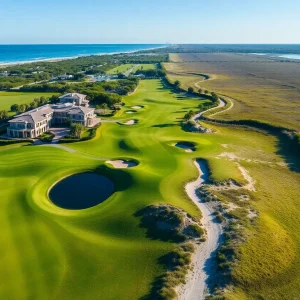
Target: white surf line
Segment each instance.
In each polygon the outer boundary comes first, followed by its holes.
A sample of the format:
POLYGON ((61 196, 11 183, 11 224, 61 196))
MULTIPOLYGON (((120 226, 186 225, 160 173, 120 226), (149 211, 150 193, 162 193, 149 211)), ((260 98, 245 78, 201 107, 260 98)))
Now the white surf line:
POLYGON ((206 241, 201 243, 200 245, 196 245, 196 250, 192 257, 193 266, 193 270, 188 273, 185 284, 178 289, 178 300, 203 300, 208 293, 208 281, 210 276, 214 276, 216 266, 216 262, 212 255, 213 253, 219 246, 222 233, 222 225, 216 222, 213 213, 213 208, 211 207, 211 203, 199 202, 201 201, 197 194, 197 190, 204 183, 207 176, 205 165, 199 161, 193 161, 199 172, 199 177, 195 181, 188 183, 185 187, 186 192, 191 199, 197 206, 201 210, 202 216, 201 222, 206 231, 207 235, 206 241))

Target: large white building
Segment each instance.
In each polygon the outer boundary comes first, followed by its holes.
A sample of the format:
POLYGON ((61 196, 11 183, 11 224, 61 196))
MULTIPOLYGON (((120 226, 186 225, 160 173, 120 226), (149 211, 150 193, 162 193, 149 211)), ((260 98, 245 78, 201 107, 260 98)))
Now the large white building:
POLYGON ((79 123, 85 126, 91 126, 95 123, 96 117, 94 111, 96 109, 88 107, 88 102, 85 95, 77 94, 67 94, 60 97, 60 103, 53 105, 48 104, 26 112, 16 116, 11 120, 9 122, 9 126, 7 129, 8 136, 18 138, 35 138, 49 130, 50 127, 55 124, 63 124, 69 121, 72 123, 79 123))

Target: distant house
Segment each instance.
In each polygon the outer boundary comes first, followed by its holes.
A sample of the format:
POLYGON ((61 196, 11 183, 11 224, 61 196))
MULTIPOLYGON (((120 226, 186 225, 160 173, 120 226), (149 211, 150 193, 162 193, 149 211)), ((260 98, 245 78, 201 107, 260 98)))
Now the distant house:
POLYGON ((74 105, 81 106, 89 106, 89 102, 86 98, 87 96, 82 94, 76 93, 69 93, 64 95, 60 97, 59 96, 60 102, 61 103, 73 103, 74 105))
POLYGON ((0 76, 8 76, 8 72, 6 71, 2 72, 1 71, 0 76))
POLYGON ((18 138, 35 138, 49 130, 52 125, 59 124, 65 124, 68 120, 72 123, 79 123, 85 126, 93 126, 96 120, 95 109, 85 105, 86 97, 85 95, 77 94, 68 94, 61 97, 61 103, 53 105, 48 104, 24 113, 18 115, 9 121, 9 126, 7 129, 8 136, 18 138), (66 101, 66 99, 75 99, 74 101, 66 101), (69 95, 77 95, 73 97, 69 95))
POLYGON ((68 75, 64 74, 66 75, 61 75, 57 77, 57 79, 62 80, 69 80, 74 78, 74 76, 72 75, 68 75))

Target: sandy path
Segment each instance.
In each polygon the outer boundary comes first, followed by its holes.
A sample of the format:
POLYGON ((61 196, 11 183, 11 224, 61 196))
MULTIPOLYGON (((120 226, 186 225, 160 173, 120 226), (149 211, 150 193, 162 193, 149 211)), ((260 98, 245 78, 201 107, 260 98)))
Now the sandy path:
MULTIPOLYGON (((215 116, 221 113, 223 113, 231 109, 233 106, 234 105, 232 100, 228 98, 226 98, 226 101, 229 102, 230 105, 225 109, 217 112, 210 115, 208 116, 211 117, 215 116)), ((225 105, 225 101, 223 99, 219 100, 224 102, 224 105, 222 107, 226 106, 225 105)))
MULTIPOLYGON (((196 121, 200 119, 203 114, 209 111, 210 111, 220 108, 225 107, 226 104, 224 100, 220 98, 219 101, 219 102, 218 106, 208 109, 204 111, 200 112, 194 116, 193 116, 191 120, 196 122, 196 121)), ((220 111, 222 112, 226 111, 224 110, 220 111)), ((216 114, 219 113, 218 111, 216 114)))
POLYGON ((201 211, 202 213, 202 224, 207 232, 207 237, 206 241, 197 246, 192 259, 194 269, 187 275, 186 284, 181 287, 178 291, 178 299, 183 300, 201 300, 205 298, 209 290, 214 284, 214 279, 217 268, 217 264, 214 258, 214 253, 220 244, 222 235, 222 227, 220 223, 216 222, 213 213, 212 203, 202 203, 196 193, 196 191, 205 181, 208 175, 208 171, 205 166, 201 161, 195 161, 194 163, 199 173, 199 177, 194 181, 187 184, 185 188, 188 195, 201 211))

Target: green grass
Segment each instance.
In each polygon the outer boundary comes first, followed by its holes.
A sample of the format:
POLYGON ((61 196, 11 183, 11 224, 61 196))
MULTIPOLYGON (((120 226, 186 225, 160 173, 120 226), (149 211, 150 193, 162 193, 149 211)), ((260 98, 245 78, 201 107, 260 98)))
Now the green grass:
POLYGON ((123 64, 108 71, 105 73, 112 75, 116 75, 116 74, 125 72, 129 70, 135 66, 135 64, 123 64))
MULTIPOLYGON (((185 132, 181 129, 180 122, 185 113, 207 103, 207 100, 193 99, 172 93, 157 80, 143 80, 135 94, 124 98, 126 105, 113 119, 122 120, 138 119, 138 123, 133 126, 123 126, 113 123, 103 123, 93 140, 65 145, 78 151, 73 153, 61 149, 44 146, 1 146, 0 175, 1 200, 0 205, 1 248, 0 273, 0 299, 79 299, 139 299, 150 291, 153 280, 165 270, 158 263, 158 258, 175 248, 174 244, 147 239, 145 229, 141 228, 135 213, 148 205, 160 203, 173 205, 185 210, 197 219, 202 215, 184 192, 184 184, 198 175, 192 160, 196 158, 207 159, 217 179, 241 178, 234 163, 222 157, 218 168, 216 156, 224 152, 233 152, 244 159, 240 162, 256 180, 258 192, 252 194, 253 204, 261 215, 256 226, 248 229, 248 240, 242 247, 240 261, 235 268, 235 275, 239 289, 235 292, 254 300, 256 294, 268 299, 294 299, 300 292, 300 236, 299 232, 300 222, 299 202, 300 175, 278 165, 284 159, 275 153, 279 150, 276 138, 258 132, 208 125, 216 131, 212 134, 201 134, 185 132), (111 177, 118 184, 118 191, 102 204, 86 210, 72 211, 58 208, 47 199, 47 191, 52 184, 66 175, 95 169, 111 177), (131 158, 141 162, 137 167, 120 171, 112 169, 105 163, 105 158, 131 158), (171 145, 177 141, 187 141, 196 143, 196 152, 188 153, 171 145), (145 107, 130 115, 124 113, 136 104, 145 107), (272 162, 268 164, 254 162, 252 157, 272 162), (263 255, 263 250, 268 248, 267 255, 263 255)), ((235 294, 231 294, 232 299, 241 299, 235 294)))
POLYGON ((41 96, 47 97, 51 97, 51 96, 56 93, 35 93, 15 92, 0 92, 0 110, 5 110, 9 111, 9 114, 13 116, 14 112, 10 112, 10 108, 12 104, 28 104, 34 100, 32 99, 43 97, 41 96))
POLYGON ((123 73, 133 68, 133 73, 137 70, 143 68, 143 70, 157 69, 155 68, 158 67, 154 64, 124 64, 107 71, 107 74, 114 75, 118 74, 119 73, 123 73))

